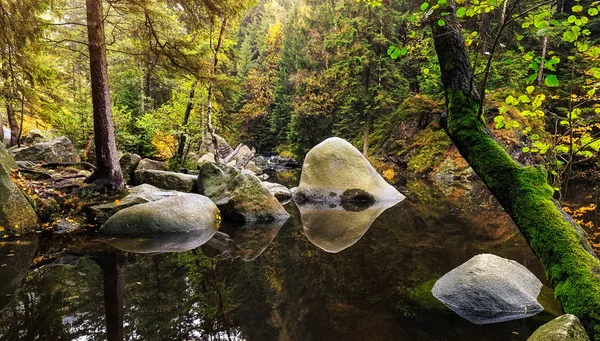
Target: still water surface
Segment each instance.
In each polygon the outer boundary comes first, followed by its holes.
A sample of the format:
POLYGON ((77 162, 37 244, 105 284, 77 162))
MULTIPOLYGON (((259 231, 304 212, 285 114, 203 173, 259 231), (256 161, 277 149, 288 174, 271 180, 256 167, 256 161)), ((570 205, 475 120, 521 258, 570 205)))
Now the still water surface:
MULTIPOLYGON (((553 298, 551 289, 543 288, 540 300, 547 310, 531 318, 489 325, 475 325, 461 318, 435 300, 429 290, 436 279, 479 253, 489 253, 515 260, 527 267, 547 286, 542 266, 510 220, 480 182, 455 187, 412 180, 400 189, 408 199, 384 211, 378 207, 361 210, 339 207, 325 213, 303 208, 302 216, 294 203, 285 205, 292 217, 283 225, 256 226, 243 230, 225 225, 210 243, 186 252, 157 254, 127 253, 115 248, 96 236, 84 237, 65 236, 41 239, 35 236, 4 242, 0 248, 1 278, 0 283, 0 307, 5 307, 0 316, 0 340, 7 340, 142 340, 502 340, 525 340, 539 326, 561 312, 553 298)), ((293 184, 298 178, 283 174, 275 180, 293 184)), ((140 253, 147 244, 134 245, 140 253)))

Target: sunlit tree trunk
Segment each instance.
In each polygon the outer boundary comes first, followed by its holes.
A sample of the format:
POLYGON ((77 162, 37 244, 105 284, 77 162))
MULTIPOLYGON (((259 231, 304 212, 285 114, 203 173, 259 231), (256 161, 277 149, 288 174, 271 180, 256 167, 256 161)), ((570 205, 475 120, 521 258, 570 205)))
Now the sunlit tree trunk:
MULTIPOLYGON (((219 155, 218 151, 219 149, 218 142, 213 124, 213 81, 209 80, 208 92, 207 111, 207 121, 208 129, 210 133, 212 141, 215 151, 215 161, 219 163, 219 155)), ((227 22, 227 17, 223 17, 217 43, 213 50, 213 62, 211 76, 216 76, 218 69, 218 54, 220 50, 225 29, 227 22)), ((211 31, 211 43, 212 41, 212 29, 211 31)))
POLYGON ((435 49, 439 60, 442 81, 446 96, 447 116, 444 126, 453 143, 514 221, 546 269, 546 275, 555 289, 555 295, 565 311, 579 317, 595 340, 600 340, 600 263, 587 241, 585 233, 553 198, 553 189, 547 184, 547 174, 539 168, 521 165, 507 153, 488 129, 479 113, 479 95, 472 83, 472 70, 468 55, 455 13, 454 0, 450 1, 432 16, 432 32, 434 36, 435 49), (443 11, 450 14, 443 16, 445 26, 437 25, 443 11))
POLYGON ((93 109, 97 169, 88 180, 111 190, 121 190, 124 186, 124 181, 119 163, 115 139, 108 79, 104 26, 104 18, 101 0, 86 0, 88 39, 93 109))

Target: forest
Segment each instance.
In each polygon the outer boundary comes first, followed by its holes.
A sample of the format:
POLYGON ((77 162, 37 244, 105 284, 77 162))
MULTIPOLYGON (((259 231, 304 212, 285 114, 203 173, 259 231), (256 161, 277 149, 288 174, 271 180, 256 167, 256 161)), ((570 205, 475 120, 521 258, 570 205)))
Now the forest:
POLYGON ((9 340, 30 339, 140 340, 167 339, 232 340, 386 339, 390 332, 414 340, 523 340, 548 340, 543 328, 575 315, 567 340, 600 340, 600 211, 600 1, 581 0, 0 0, 0 207, 0 262, 10 280, 0 281, 0 338, 9 340), (535 317, 495 317, 483 328, 440 298, 438 282, 482 254, 494 254, 520 262, 539 284, 532 305, 521 303, 535 317), (136 284, 160 297, 158 304, 139 296, 136 284), (305 279, 321 293, 307 293, 299 284, 305 279), (39 311, 46 303, 62 323, 39 311), (395 320, 416 325, 405 330, 395 320), (68 281, 79 277, 81 289, 68 281), (432 320, 441 325, 426 332, 432 320), (369 294, 363 301, 358 288, 369 294))

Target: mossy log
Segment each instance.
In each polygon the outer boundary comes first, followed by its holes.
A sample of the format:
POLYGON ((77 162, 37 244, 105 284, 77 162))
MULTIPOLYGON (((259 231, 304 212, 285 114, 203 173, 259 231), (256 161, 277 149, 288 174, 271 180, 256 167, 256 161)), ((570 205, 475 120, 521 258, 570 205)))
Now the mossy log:
POLYGON ((562 305, 565 312, 579 317, 594 340, 600 340, 600 262, 586 239, 586 234, 569 215, 564 212, 558 202, 553 199, 553 189, 547 184, 547 174, 541 169, 531 166, 523 166, 512 158, 488 129, 479 113, 479 96, 473 85, 473 72, 455 14, 454 1, 449 1, 448 6, 432 17, 432 30, 447 102, 447 115, 443 124, 449 136, 460 152, 514 221, 546 269, 546 274, 555 289, 555 296, 562 305), (440 26, 437 22, 441 17, 435 18, 443 12, 451 13, 444 16, 445 26, 440 26))

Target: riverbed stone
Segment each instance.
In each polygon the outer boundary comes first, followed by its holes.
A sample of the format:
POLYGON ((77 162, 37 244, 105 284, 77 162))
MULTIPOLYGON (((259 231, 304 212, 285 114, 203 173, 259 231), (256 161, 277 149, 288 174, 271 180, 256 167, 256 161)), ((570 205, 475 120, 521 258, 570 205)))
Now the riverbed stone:
POLYGON ((235 220, 244 222, 282 220, 289 218, 289 215, 281 205, 277 199, 261 182, 252 172, 245 170, 241 171, 229 166, 208 162, 201 165, 199 169, 198 182, 197 188, 199 193, 207 196, 216 203, 225 219, 235 220))
POLYGON ((116 213, 101 227, 100 232, 105 235, 137 235, 163 233, 187 232, 204 230, 211 231, 216 231, 220 222, 220 215, 217 206, 208 198, 202 195, 187 193, 180 193, 176 195, 160 200, 137 205, 126 208, 116 213))
POLYGON ((286 187, 280 184, 264 181, 262 183, 263 187, 264 186, 281 202, 285 202, 290 200, 292 196, 292 194, 290 190, 286 187))
POLYGON ((31 232, 38 222, 37 216, 31 205, 24 195, 12 180, 11 175, 11 168, 17 168, 15 163, 2 144, 0 146, 0 226, 3 230, 0 230, 0 235, 11 235, 31 232))
POLYGON ((139 162, 137 167, 136 170, 157 170, 166 171, 168 168, 168 163, 166 162, 158 161, 150 159, 145 158, 140 161, 139 162))
POLYGON ((14 147, 9 150, 15 160, 22 161, 28 161, 50 163, 76 163, 81 161, 78 152, 68 138, 64 137, 60 137, 48 142, 44 142, 25 147, 17 148, 14 147))
POLYGON ((132 184, 134 179, 134 173, 142 159, 139 155, 131 153, 126 153, 121 157, 119 161, 125 182, 128 184, 132 184))
POLYGON ((127 196, 120 200, 116 200, 109 203, 91 206, 86 209, 86 218, 88 223, 93 224, 103 224, 112 216, 119 211, 132 206, 160 200, 170 197, 179 195, 174 191, 167 191, 148 184, 143 184, 132 188, 127 196))
POLYGON ((538 328, 526 341, 589 341, 590 339, 579 319, 574 315, 570 314, 566 314, 560 316, 538 328))
POLYGON ((431 293, 439 300, 460 316, 476 324, 496 323, 529 317, 543 311, 543 307, 536 301, 543 284, 527 268, 515 261, 503 258, 490 254, 480 254, 447 273, 436 282, 431 293))
POLYGON ((136 170, 134 174, 135 179, 135 184, 148 184, 167 190, 173 190, 181 192, 193 192, 196 186, 197 176, 194 175, 172 172, 156 170, 149 170, 144 169, 140 170, 136 170))
POLYGON ((329 202, 352 201, 402 201, 405 197, 383 179, 371 165, 367 159, 350 143, 340 138, 333 137, 325 140, 310 150, 305 159, 302 170, 300 183, 294 197, 294 201, 314 201, 329 202))

